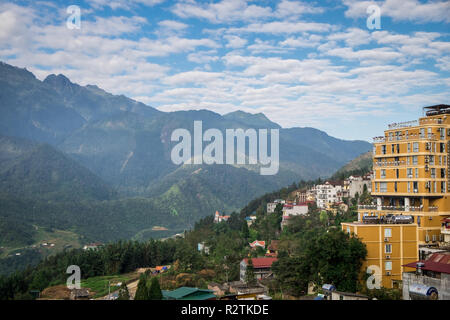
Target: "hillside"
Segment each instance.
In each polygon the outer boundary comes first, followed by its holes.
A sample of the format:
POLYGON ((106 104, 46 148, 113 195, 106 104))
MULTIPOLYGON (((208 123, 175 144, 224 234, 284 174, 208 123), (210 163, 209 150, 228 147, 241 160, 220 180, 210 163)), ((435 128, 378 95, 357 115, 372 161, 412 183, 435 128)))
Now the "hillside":
POLYGON ((109 186, 94 174, 48 144, 40 144, 22 139, 0 137, 0 146, 2 167, 0 169, 0 193, 12 196, 19 196, 25 198, 44 199, 58 201, 76 201, 93 199, 100 200, 106 200, 112 198, 115 193, 109 186))
POLYGON ((5 222, 1 228, 7 229, 9 225, 20 234, 21 243, 29 243, 33 237, 32 225, 73 231, 87 241, 111 241, 134 238, 165 237, 191 227, 198 220, 218 210, 228 213, 237 211, 254 198, 298 181, 330 176, 346 163, 370 149, 371 145, 364 141, 347 141, 334 138, 315 128, 282 128, 262 114, 254 114, 238 111, 223 115, 208 110, 163 112, 121 95, 113 95, 94 85, 80 86, 63 75, 49 75, 43 82, 36 78, 31 72, 0 62, 0 216, 5 222), (278 174, 271 176, 260 176, 258 166, 242 165, 174 165, 171 160, 171 150, 177 142, 171 142, 171 134, 175 129, 184 128, 193 133, 193 121, 202 121, 203 132, 211 128, 219 129, 225 137, 226 129, 278 129, 280 134, 280 166, 278 174), (152 230, 156 226, 167 228, 165 232, 152 230), (22 228, 17 228, 17 221, 24 221, 22 228))
POLYGON ((342 180, 352 175, 364 175, 372 171, 373 161, 373 152, 368 152, 363 154, 362 154, 348 163, 340 169, 333 175, 332 179, 338 179, 342 180))

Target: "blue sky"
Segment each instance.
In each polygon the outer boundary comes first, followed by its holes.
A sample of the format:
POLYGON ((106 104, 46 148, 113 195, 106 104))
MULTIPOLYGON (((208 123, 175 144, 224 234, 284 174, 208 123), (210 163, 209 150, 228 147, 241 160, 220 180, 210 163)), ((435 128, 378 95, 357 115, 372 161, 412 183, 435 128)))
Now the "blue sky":
POLYGON ((254 113, 262 112, 284 127, 316 127, 338 138, 371 140, 374 136, 381 135, 389 123, 413 120, 421 115, 423 106, 450 102, 450 1, 393 0, 379 1, 330 0, 316 1, 222 0, 210 1, 188 0, 171 1, 167 0, 87 0, 83 1, 0 1, 0 60, 29 69, 41 80, 51 73, 63 74, 81 85, 94 84, 114 94, 123 94, 164 111, 207 109, 223 114, 238 110, 254 113), (66 26, 68 5, 78 5, 81 10, 81 29, 70 29, 66 26), (381 29, 367 29, 367 7, 377 5, 381 11, 381 29))

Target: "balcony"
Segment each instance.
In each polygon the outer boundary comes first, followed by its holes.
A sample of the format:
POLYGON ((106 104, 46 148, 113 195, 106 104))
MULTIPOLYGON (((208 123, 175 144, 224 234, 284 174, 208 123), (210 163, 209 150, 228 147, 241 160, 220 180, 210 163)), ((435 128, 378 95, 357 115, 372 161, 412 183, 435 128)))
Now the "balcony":
POLYGON ((406 163, 406 161, 402 160, 400 161, 379 161, 375 162, 375 166, 380 166, 378 167, 385 166, 398 166, 405 165, 406 163))
POLYGON ((410 121, 398 123, 389 124, 388 126, 389 130, 395 129, 399 129, 403 128, 412 127, 419 125, 419 121, 417 120, 412 120, 414 121, 410 121))
MULTIPOLYGON (((409 206, 409 211, 405 211, 405 206, 381 206, 380 210, 385 211, 393 211, 414 212, 423 212, 423 206, 409 206)), ((377 205, 358 205, 358 209, 363 210, 378 210, 378 209, 377 205)), ((436 212, 438 211, 438 207, 436 206, 429 206, 427 213, 428 212, 436 212)))

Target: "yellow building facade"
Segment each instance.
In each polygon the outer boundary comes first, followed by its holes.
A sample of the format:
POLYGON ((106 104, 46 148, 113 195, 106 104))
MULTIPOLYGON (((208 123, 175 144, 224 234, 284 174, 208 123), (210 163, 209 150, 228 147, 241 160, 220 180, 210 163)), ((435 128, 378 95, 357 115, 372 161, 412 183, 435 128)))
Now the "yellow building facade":
POLYGON ((362 272, 367 272, 368 267, 375 271, 378 270, 381 280, 380 285, 386 288, 390 288, 401 287, 402 276, 402 272, 412 271, 411 267, 409 269, 401 266, 418 260, 418 229, 417 224, 368 224, 360 222, 353 222, 351 223, 341 223, 342 230, 356 236, 366 245, 367 251, 367 257, 362 267, 362 272), (373 268, 375 265, 377 269, 373 268))
POLYGON ((364 216, 408 215, 412 215, 418 228, 418 236, 419 244, 438 244, 444 242, 444 235, 440 233, 443 219, 450 216, 450 105, 439 105, 424 108, 425 116, 415 121, 391 124, 381 137, 374 138, 374 147, 373 166, 374 178, 372 182, 372 196, 377 200, 375 205, 358 206, 358 220, 361 221, 364 216))

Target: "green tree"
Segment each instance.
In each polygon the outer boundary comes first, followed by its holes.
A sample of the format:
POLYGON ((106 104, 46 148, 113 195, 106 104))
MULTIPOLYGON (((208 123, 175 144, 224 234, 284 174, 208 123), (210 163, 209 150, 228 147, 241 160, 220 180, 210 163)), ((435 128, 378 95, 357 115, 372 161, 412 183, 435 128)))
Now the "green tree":
POLYGON ((118 296, 118 300, 130 300, 130 297, 127 285, 124 283, 123 282, 119 290, 118 296))
POLYGON ((247 222, 245 220, 242 224, 241 230, 241 234, 244 239, 248 239, 250 235, 250 234, 247 222))
POLYGON ((248 285, 253 285, 256 283, 256 279, 254 271, 253 263, 251 258, 249 258, 247 264, 245 275, 245 281, 247 284, 248 285))
POLYGON ((151 300, 162 300, 163 296, 160 287, 158 279, 156 277, 152 277, 150 283, 148 291, 148 299, 151 300))
POLYGON ((147 281, 147 277, 145 274, 141 274, 138 284, 135 296, 135 300, 149 300, 148 293, 147 281))

